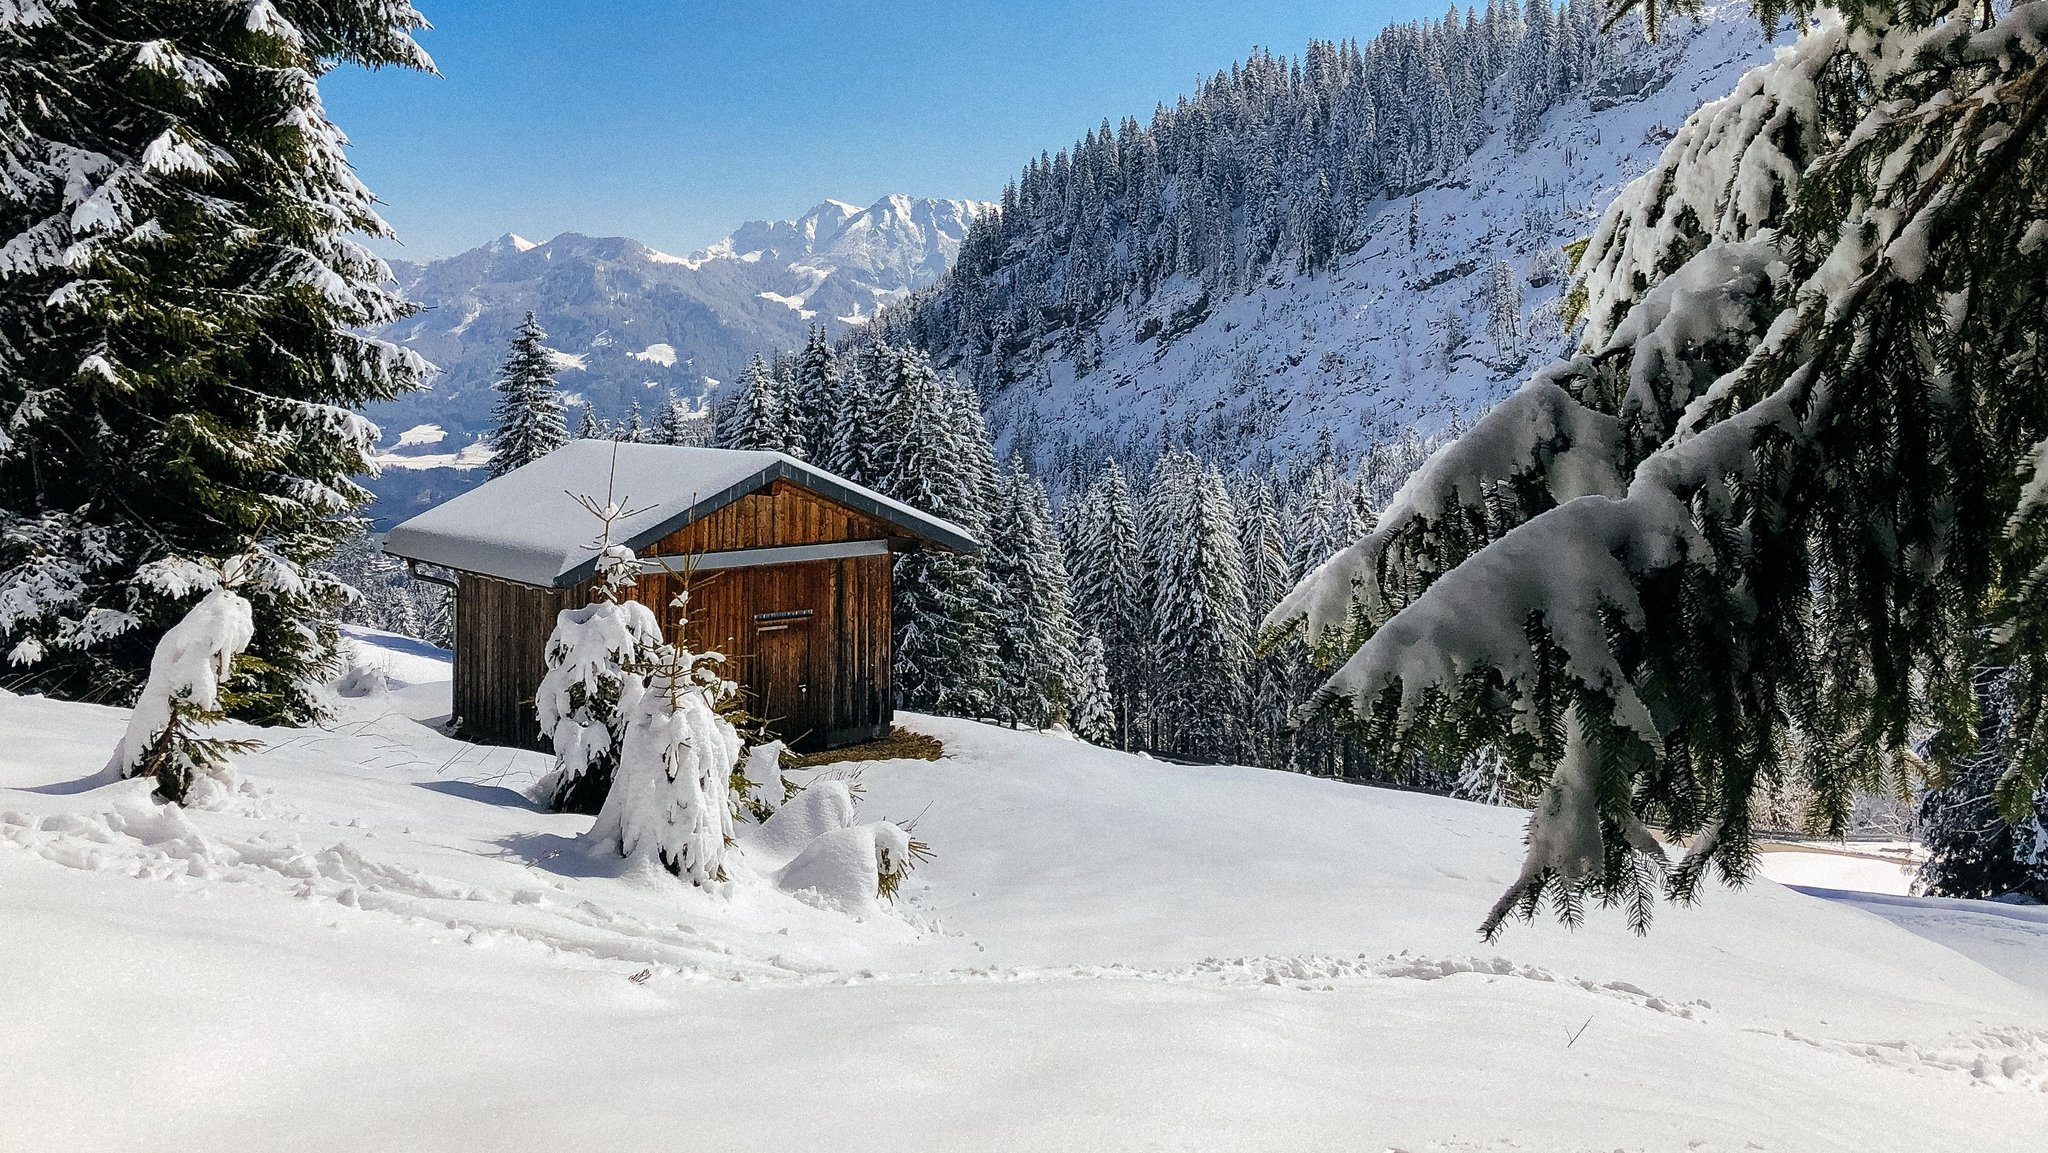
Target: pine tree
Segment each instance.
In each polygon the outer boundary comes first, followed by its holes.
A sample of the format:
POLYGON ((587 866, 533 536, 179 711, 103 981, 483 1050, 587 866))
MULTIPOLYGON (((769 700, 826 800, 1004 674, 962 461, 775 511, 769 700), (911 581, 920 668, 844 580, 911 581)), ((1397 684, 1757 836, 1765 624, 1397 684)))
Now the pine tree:
POLYGON ((627 417, 618 434, 618 438, 624 441, 635 443, 641 442, 646 439, 646 431, 641 404, 636 400, 631 404, 627 417))
POLYGON ((1245 597, 1244 574, 1233 510, 1222 477, 1182 449, 1173 449, 1159 461, 1147 499, 1147 558, 1155 589, 1153 612, 1153 707, 1154 747, 1171 754, 1203 761, 1234 761, 1244 751, 1250 623, 1245 597))
POLYGON ((1013 458, 1008 472, 999 479, 988 531, 988 571, 996 597, 992 607, 997 664, 993 703, 994 717, 1004 722, 1044 729, 1065 717, 1074 697, 1076 672, 1075 629, 1067 571, 1051 523, 1049 503, 1042 486, 1028 475, 1020 458, 1013 458))
POLYGON ((605 439, 605 430, 596 417, 593 406, 585 402, 581 407, 581 415, 576 432, 576 438, 582 440, 605 439))
POLYGON ((1111 459, 1088 489, 1075 513, 1069 548, 1069 566, 1079 627, 1100 639, 1119 746, 1130 748, 1145 712, 1144 693, 1149 659, 1152 594, 1145 576, 1145 563, 1130 492, 1122 470, 1111 459))
POLYGON ((120 701, 135 696, 159 638, 178 620, 189 588, 167 575, 250 553, 256 558, 241 593, 251 605, 255 631, 235 685, 237 712, 262 719, 300 720, 318 713, 315 686, 334 659, 330 613, 342 590, 308 568, 354 529, 347 515, 369 496, 351 477, 367 471, 377 431, 354 410, 414 388, 428 367, 408 350, 358 334, 411 313, 384 285, 389 270, 351 236, 389 237, 322 107, 315 79, 337 65, 432 67, 409 34, 425 21, 403 0, 272 8, 196 19, 190 5, 141 0, 111 12, 86 4, 11 4, 0 10, 0 582, 0 641, 15 689, 120 701))
MULTIPOLYGON (((990 708, 996 665, 995 641, 988 617, 996 598, 983 557, 926 550, 904 554, 896 563, 895 616, 898 698, 907 709, 981 717, 990 708)), ((986 495, 968 459, 988 450, 966 444, 966 430, 954 418, 953 399, 921 354, 885 348, 891 375, 889 402, 878 423, 877 454, 887 453, 877 485, 885 494, 921 510, 950 519, 986 543, 989 514, 986 495)))
POLYGON ((2006 669, 1978 670, 1975 688, 1979 712, 1973 752, 1952 762, 1944 779, 1925 792, 1920 801, 1923 841, 1931 854, 1920 870, 1918 882, 1931 895, 1964 898, 1994 898, 2017 893, 2048 903, 2048 789, 2037 785, 2017 821, 2009 818, 1996 796, 2011 759, 2006 737, 2014 718, 2014 674, 2006 669))
POLYGON ((496 388, 501 395, 497 405, 497 428, 491 439, 493 453, 488 467, 494 478, 548 454, 568 440, 561 395, 555 384, 554 363, 544 343, 546 335, 530 311, 515 336, 496 388))
POLYGON ((1070 726, 1075 735, 1093 744, 1108 746, 1116 739, 1116 726, 1101 639, 1093 634, 1082 637, 1078 652, 1075 682, 1075 699, 1072 709, 1070 726))
POLYGON ((739 384, 738 390, 726 403, 719 416, 716 434, 719 447, 730 449, 784 451, 788 448, 787 419, 779 387, 767 362, 757 353, 750 362, 739 384))
POLYGON ((1489 746, 1547 789, 1535 809, 1523 873, 1484 923, 1489 933, 1548 898, 1570 920, 1592 899, 1624 905, 1634 927, 1646 928, 1656 891, 1690 899, 1711 872, 1739 881, 1754 869, 1751 798, 1788 785, 1810 791, 1823 826, 1842 828, 1858 789, 1904 791, 1914 764, 1913 734, 1937 731, 1926 757, 1942 775, 1974 753, 1976 668, 2018 669, 1997 802, 2016 823, 2043 776, 2048 612, 2037 576, 2047 555, 2048 364, 2039 332, 2048 296, 2041 221, 2048 178, 2048 71, 2032 10, 1865 1, 1800 22, 1798 41, 1685 122, 1659 161, 1611 205, 1581 258, 1573 312, 1586 326, 1575 356, 1543 370, 1426 465, 1368 537, 1301 584, 1275 614, 1333 657, 1350 653, 1324 692, 1374 745, 1430 750, 1448 764, 1489 746), (1650 824, 1690 846, 1669 870, 1650 824))
POLYGON ((791 451, 804 459, 823 462, 830 455, 837 405, 840 399, 841 375, 837 357, 822 326, 813 326, 805 345, 796 358, 792 370, 792 384, 788 400, 791 451))
POLYGON ((1488 335, 1495 347, 1497 362, 1504 366, 1520 364, 1522 348, 1521 316, 1523 295, 1519 280, 1505 260, 1495 262, 1489 267, 1488 290, 1488 335))

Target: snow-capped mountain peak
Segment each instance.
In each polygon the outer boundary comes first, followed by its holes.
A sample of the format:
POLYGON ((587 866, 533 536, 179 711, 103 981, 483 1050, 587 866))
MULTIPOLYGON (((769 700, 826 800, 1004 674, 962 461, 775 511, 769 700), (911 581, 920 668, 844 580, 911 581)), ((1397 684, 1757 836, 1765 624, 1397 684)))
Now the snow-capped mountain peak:
POLYGON ((988 207, 980 202, 890 195, 866 207, 827 199, 793 220, 745 222, 728 237, 687 256, 672 255, 629 238, 564 233, 540 244, 510 232, 467 252, 425 263, 392 262, 399 290, 425 310, 386 331, 442 369, 431 390, 377 407, 371 415, 390 428, 439 425, 458 441, 489 427, 494 376, 513 332, 529 310, 536 313, 570 378, 563 382, 604 416, 619 417, 636 402, 650 413, 672 394, 696 404, 715 380, 733 378, 753 353, 797 346, 815 322, 837 335, 873 316, 879 307, 935 280, 950 264, 973 218, 988 207))

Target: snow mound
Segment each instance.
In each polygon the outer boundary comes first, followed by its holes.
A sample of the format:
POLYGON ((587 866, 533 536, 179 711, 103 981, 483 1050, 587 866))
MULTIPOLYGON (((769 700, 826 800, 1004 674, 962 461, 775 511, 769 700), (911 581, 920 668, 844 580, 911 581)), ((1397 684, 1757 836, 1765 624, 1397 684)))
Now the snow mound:
POLYGON ((753 829, 745 840, 747 847, 765 859, 787 861, 803 851, 805 847, 824 835, 846 829, 854 823, 857 805, 848 782, 841 779, 815 781, 786 802, 763 824, 753 829))
POLYGON ((909 859, 910 838, 901 828, 886 821, 831 830, 816 837, 777 876, 777 884, 788 893, 815 895, 820 901, 849 910, 865 910, 876 906, 882 876, 909 859))

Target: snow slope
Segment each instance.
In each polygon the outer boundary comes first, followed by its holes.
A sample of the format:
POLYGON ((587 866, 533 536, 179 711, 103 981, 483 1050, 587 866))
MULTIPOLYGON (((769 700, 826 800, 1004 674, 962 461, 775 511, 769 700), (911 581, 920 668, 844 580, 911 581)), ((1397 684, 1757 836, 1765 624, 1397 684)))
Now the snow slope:
POLYGON ((9 1069, 0 1149, 520 1150, 691 1146, 758 1149, 1993 1150, 2028 1147, 2048 1100, 2048 974, 1967 958, 1982 935, 1950 926, 1951 949, 1871 912, 1763 883, 1663 914, 1646 940, 1603 915, 1575 935, 1550 924, 1516 928, 1495 948, 1471 931, 1518 861, 1518 813, 1245 768, 1186 768, 967 722, 905 717, 947 742, 944 760, 864 765, 865 814, 907 821, 938 850, 893 907, 848 911, 792 897, 744 862, 724 892, 705 893, 584 855, 575 839, 590 819, 539 812, 518 794, 545 758, 451 741, 424 726, 447 708, 433 650, 357 630, 350 643, 395 685, 391 693, 340 699, 330 728, 255 732, 269 747, 241 758, 242 789, 212 812, 158 809, 143 782, 92 784, 127 716, 123 710, 0 695, 0 1068, 9 1069))
POLYGON ((1329 274, 1304 275, 1279 267, 1247 295, 1212 295, 1184 279, 1169 280, 1144 301, 1114 310, 1092 327, 1089 342, 1047 333, 1010 372, 1016 383, 990 398, 990 420, 1004 451, 1020 446, 1048 468, 1064 442, 1081 445, 1080 459, 1148 459, 1164 426, 1180 430, 1206 454, 1233 461, 1265 450, 1282 460, 1305 452, 1326 429, 1345 447, 1392 439, 1410 427, 1433 433, 1455 418, 1469 419, 1566 347, 1558 303, 1564 279, 1530 283, 1538 252, 1588 235, 1617 190, 1654 161, 1679 125, 1702 103, 1729 93, 1743 72, 1769 58, 1771 48, 1746 4, 1712 3, 1701 21, 1673 19, 1660 43, 1630 43, 1624 73, 1565 99, 1546 113, 1534 141, 1519 150, 1509 141, 1506 80, 1494 84, 1492 129, 1459 178, 1382 201, 1361 230, 1364 242, 1329 274), (1520 348, 1497 349, 1488 336, 1488 271, 1497 261, 1509 264, 1523 292, 1520 348), (1070 348, 1099 341, 1094 368, 1079 373, 1070 348))

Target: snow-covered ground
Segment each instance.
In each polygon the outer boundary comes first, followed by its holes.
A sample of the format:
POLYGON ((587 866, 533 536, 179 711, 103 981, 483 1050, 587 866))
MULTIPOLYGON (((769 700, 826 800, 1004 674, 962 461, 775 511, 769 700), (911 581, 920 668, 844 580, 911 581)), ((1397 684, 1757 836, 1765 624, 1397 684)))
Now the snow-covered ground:
POLYGON ((446 711, 445 665, 426 647, 358 631, 350 642, 391 688, 338 701, 327 729, 253 731, 268 747, 239 759, 242 788, 216 810, 159 809, 146 782, 92 783, 125 724, 124 710, 0 695, 0 1149, 540 1150, 664 1148, 946 1150, 1995 1150, 2033 1147, 2048 1106, 2048 917, 2041 910, 1875 896, 1815 898, 1765 882, 1662 913, 1647 940, 1597 912, 1584 930, 1518 925, 1494 948, 1471 931, 1519 860, 1519 813, 1250 769, 1181 767, 960 721, 905 717, 947 743, 944 760, 863 765, 866 816, 910 821, 939 854, 911 877, 897 906, 848 911, 790 896, 747 864, 716 894, 586 856, 576 840, 590 819, 538 812, 518 792, 546 759, 444 739, 425 724, 446 711))

